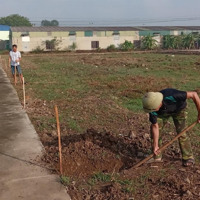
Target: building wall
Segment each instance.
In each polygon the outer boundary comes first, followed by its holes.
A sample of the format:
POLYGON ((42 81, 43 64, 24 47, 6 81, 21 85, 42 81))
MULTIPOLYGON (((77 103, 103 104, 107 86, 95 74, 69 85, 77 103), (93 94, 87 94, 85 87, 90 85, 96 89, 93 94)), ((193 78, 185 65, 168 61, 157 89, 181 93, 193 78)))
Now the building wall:
POLYGON ((192 33, 200 33, 200 30, 173 30, 175 31, 170 31, 170 34, 173 35, 184 35, 182 34, 186 35, 192 33))
POLYGON ((59 45, 58 46, 59 50, 67 50, 75 42, 77 46, 77 50, 92 50, 92 46, 91 45, 92 41, 98 41, 99 43, 99 47, 104 49, 108 47, 109 45, 113 44, 117 47, 118 45, 122 43, 126 40, 133 42, 135 40, 139 40, 139 32, 137 31, 121 31, 120 30, 119 35, 113 35, 113 31, 93 31, 93 36, 86 36, 87 34, 83 31, 79 31, 74 35, 70 35, 70 32, 34 32, 26 33, 29 35, 22 36, 23 33, 19 32, 13 32, 12 35, 12 44, 17 44, 20 51, 28 52, 33 50, 37 48, 39 46, 45 50, 46 50, 46 40, 51 40, 55 38, 59 41, 59 45))
POLYGON ((158 31, 154 30, 156 31, 149 30, 145 30, 147 31, 141 30, 143 31, 139 31, 139 35, 142 36, 148 36, 148 35, 152 36, 156 33, 158 33, 162 36, 166 35, 170 35, 171 32, 169 31, 158 31))
POLYGON ((9 31, 0 31, 0 40, 9 40, 9 31))
POLYGON ((186 34, 195 33, 200 33, 200 30, 181 30, 183 31, 178 31, 178 35, 186 34))

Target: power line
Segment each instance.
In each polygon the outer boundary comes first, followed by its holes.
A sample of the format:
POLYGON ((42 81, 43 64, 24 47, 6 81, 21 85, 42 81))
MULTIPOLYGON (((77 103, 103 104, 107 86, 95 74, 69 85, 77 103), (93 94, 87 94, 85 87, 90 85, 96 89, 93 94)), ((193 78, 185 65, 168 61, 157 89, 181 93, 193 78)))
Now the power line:
MULTIPOLYGON (((61 18, 63 19, 61 20, 58 20, 60 25, 96 25, 111 25, 109 24, 117 25, 121 24, 125 25, 142 24, 161 23, 173 22, 194 21, 200 20, 200 16, 197 17, 182 17, 172 18, 154 19, 107 19, 109 20, 103 19, 96 19, 92 20, 86 19, 69 19, 63 20, 65 18, 61 18)), ((31 20, 31 23, 36 24, 41 23, 42 20, 31 20)))

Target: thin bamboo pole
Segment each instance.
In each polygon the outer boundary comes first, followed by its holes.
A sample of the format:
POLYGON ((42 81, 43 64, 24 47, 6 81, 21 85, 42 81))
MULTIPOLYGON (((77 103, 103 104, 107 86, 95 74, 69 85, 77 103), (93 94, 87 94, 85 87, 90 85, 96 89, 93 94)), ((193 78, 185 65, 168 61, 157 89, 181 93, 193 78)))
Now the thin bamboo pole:
POLYGON ((23 93, 24 103, 23 107, 25 110, 26 102, 25 89, 25 80, 23 76, 23 93))
POLYGON ((60 126, 59 117, 58 108, 56 104, 55 107, 55 111, 57 124, 57 128, 58 138, 59 152, 60 167, 60 174, 62 175, 63 174, 62 161, 62 148, 61 139, 60 126))
MULTIPOLYGON (((173 139, 169 142, 162 146, 159 150, 161 152, 167 148, 169 146, 180 137, 187 131, 188 131, 194 127, 198 122, 197 121, 195 122, 186 128, 173 139)), ((131 168, 136 168, 140 166, 149 160, 154 156, 154 153, 150 155, 143 160, 138 163, 131 168)))
POLYGON ((16 76, 16 67, 15 65, 14 77, 15 87, 16 85, 16 81, 17 83, 16 76))

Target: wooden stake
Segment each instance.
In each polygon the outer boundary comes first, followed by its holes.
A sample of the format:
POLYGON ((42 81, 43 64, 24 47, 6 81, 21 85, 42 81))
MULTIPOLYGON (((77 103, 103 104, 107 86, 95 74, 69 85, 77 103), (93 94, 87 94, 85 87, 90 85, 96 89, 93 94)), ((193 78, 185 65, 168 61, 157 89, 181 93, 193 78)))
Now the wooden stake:
POLYGON ((16 76, 16 66, 15 66, 14 79, 15 85, 16 87, 16 81, 17 83, 16 76))
POLYGON ((58 108, 56 104, 55 106, 55 110, 57 125, 58 139, 59 150, 59 154, 60 164, 60 174, 62 175, 63 174, 62 163, 62 148, 61 141, 60 126, 59 119, 58 108))
POLYGON ((23 108, 25 109, 26 102, 25 91, 25 81, 23 76, 23 94, 24 100, 24 104, 23 108))
MULTIPOLYGON (((159 149, 160 153, 161 152, 164 150, 176 140, 180 137, 187 131, 188 131, 194 127, 198 122, 197 121, 195 122, 186 128, 173 139, 169 142, 160 148, 159 149)), ((132 167, 132 169, 136 168, 140 166, 149 160, 154 156, 154 153, 150 155, 146 158, 138 163, 132 167)))

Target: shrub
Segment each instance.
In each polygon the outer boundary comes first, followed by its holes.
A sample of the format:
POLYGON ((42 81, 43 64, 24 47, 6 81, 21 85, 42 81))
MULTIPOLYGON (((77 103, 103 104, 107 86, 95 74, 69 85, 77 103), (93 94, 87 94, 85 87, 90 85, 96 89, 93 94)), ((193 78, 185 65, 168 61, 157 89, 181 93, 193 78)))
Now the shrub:
POLYGON ((58 40, 55 38, 51 40, 42 41, 44 42, 43 43, 46 47, 47 50, 52 50, 50 51, 57 50, 55 51, 59 50, 59 46, 58 48, 59 44, 63 41, 59 40, 58 40))
POLYGON ((36 47, 36 48, 31 51, 34 53, 40 53, 44 51, 44 49, 43 49, 39 46, 36 47))
POLYGON ((108 51, 112 51, 116 50, 116 48, 114 44, 112 44, 108 46, 107 49, 108 51))
POLYGON ((78 45, 74 42, 73 41, 72 45, 69 46, 69 50, 76 50, 77 46, 78 45))
POLYGON ((157 48, 157 41, 152 37, 154 36, 147 35, 149 36, 144 36, 142 39, 142 45, 143 49, 151 50, 155 48, 156 46, 157 48))
POLYGON ((62 175, 60 177, 60 181, 63 185, 68 186, 70 183, 70 177, 69 177, 62 175))
POLYGON ((127 51, 135 49, 134 48, 134 46, 132 42, 125 40, 125 42, 121 44, 120 45, 119 49, 123 51, 127 51))

